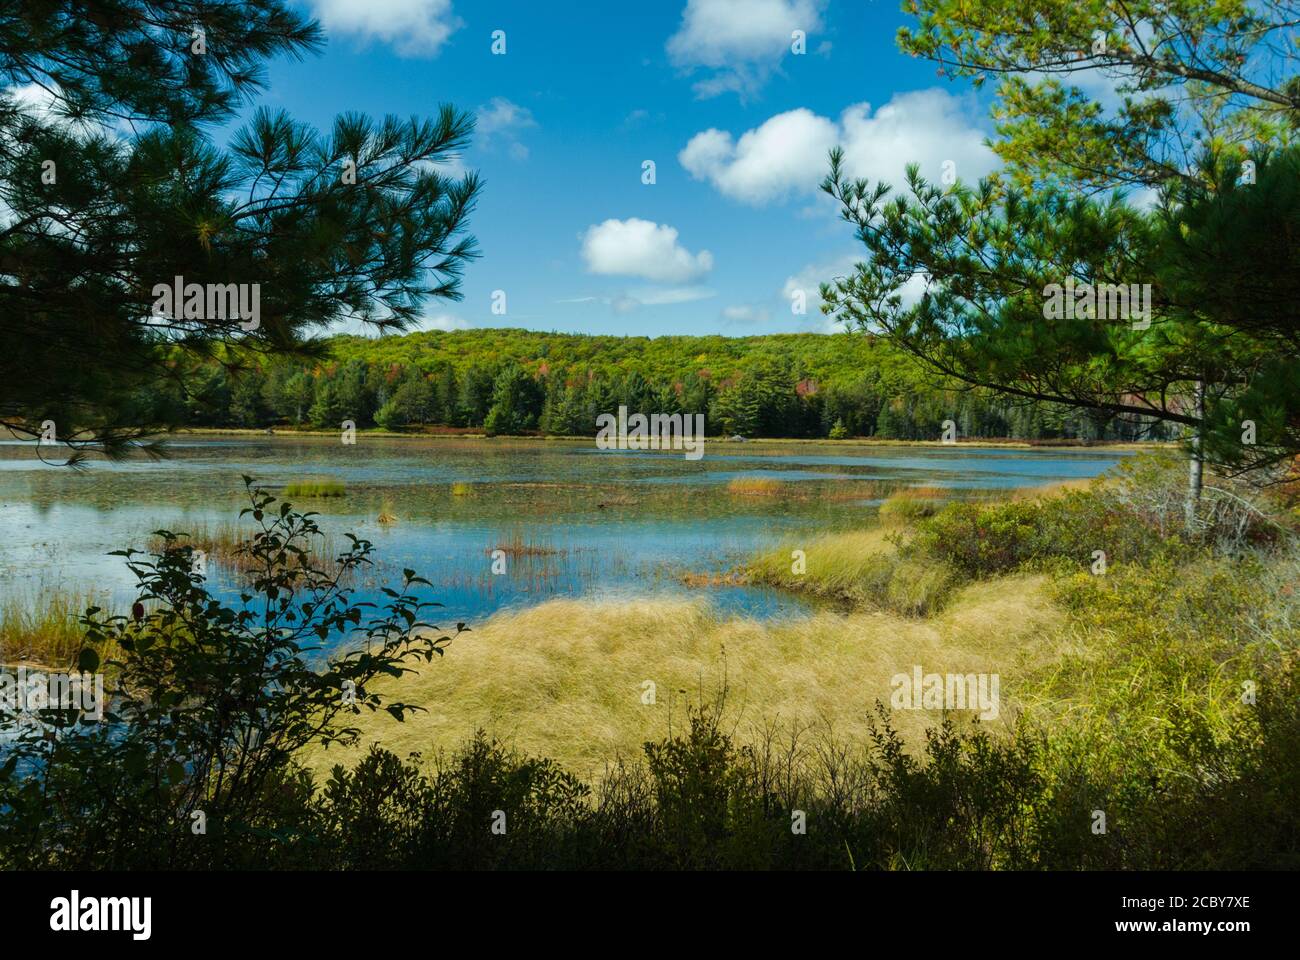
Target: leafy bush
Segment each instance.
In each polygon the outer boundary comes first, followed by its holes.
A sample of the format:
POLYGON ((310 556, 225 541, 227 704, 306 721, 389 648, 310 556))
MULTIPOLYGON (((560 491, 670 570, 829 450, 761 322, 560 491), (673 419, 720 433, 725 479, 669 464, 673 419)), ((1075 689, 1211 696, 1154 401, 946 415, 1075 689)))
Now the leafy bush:
POLYGON ((1300 866, 1300 810, 1294 802, 1300 783, 1300 689, 1293 669, 1274 674, 1249 734, 1211 744, 1198 757, 1199 768, 1161 769, 1137 757, 1117 766, 1093 760, 1023 723, 1007 738, 947 720, 930 731, 921 756, 907 753, 881 705, 871 742, 851 746, 824 734, 778 740, 770 729, 754 743, 738 746, 721 730, 717 713, 696 712, 684 733, 645 745, 645 762, 616 764, 592 790, 545 763, 520 756, 478 735, 452 763, 429 776, 414 757, 408 764, 377 748, 351 772, 337 767, 314 814, 326 825, 317 850, 322 865, 458 869, 1096 869, 1283 868, 1300 866), (504 834, 490 831, 495 809, 506 813, 504 834), (1097 810, 1106 812, 1106 833, 1093 832, 1097 810))
POLYGON ((86 868, 225 866, 262 863, 291 839, 311 785, 292 765, 306 743, 352 743, 358 731, 345 723, 348 716, 382 708, 400 720, 414 706, 384 702, 367 687, 377 676, 401 676, 414 662, 428 662, 451 641, 419 618, 431 604, 417 599, 413 588, 428 582, 405 570, 401 591, 385 588, 387 607, 352 601, 345 578, 370 562, 371 544, 355 537, 330 573, 313 566, 311 542, 322 535, 310 513, 297 513, 245 479, 255 534, 244 544, 250 581, 233 607, 214 598, 193 561, 193 550, 171 531, 157 531, 165 546, 154 554, 118 550, 139 584, 132 616, 105 617, 93 606, 83 618, 86 640, 78 668, 91 673, 100 668, 97 649, 121 650, 121 658, 107 663, 112 683, 103 722, 69 710, 42 709, 34 722, 13 713, 0 717, 0 732, 10 741, 0 773, 0 862, 8 866, 86 868), (332 638, 344 638, 341 652, 325 657, 323 645, 332 638))
POLYGON ((950 504, 935 516, 921 523, 910 545, 911 554, 931 557, 950 564, 965 577, 978 578, 1007 573, 1028 564, 1044 565, 1058 559, 1085 568, 1092 564, 1094 551, 1104 551, 1108 564, 1121 561, 1137 562, 1179 545, 1177 537, 1167 537, 1141 522, 1121 504, 1101 493, 1077 491, 1043 501, 1015 501, 993 504, 962 502, 950 504))

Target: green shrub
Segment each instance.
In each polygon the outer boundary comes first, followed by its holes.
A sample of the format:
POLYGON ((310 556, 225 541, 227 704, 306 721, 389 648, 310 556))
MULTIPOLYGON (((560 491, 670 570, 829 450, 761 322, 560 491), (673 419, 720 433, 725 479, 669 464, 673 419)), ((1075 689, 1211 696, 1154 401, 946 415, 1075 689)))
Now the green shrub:
POLYGON ((109 663, 105 722, 67 709, 40 709, 36 719, 0 711, 0 742, 7 744, 0 770, 0 867, 94 869, 210 867, 263 864, 301 853, 292 840, 311 828, 302 815, 312 787, 293 760, 308 743, 351 743, 358 735, 346 718, 363 710, 384 709, 400 719, 412 706, 386 702, 367 688, 377 676, 399 676, 415 662, 427 662, 451 641, 420 617, 434 604, 418 599, 415 589, 428 583, 407 569, 400 590, 387 589, 388 606, 352 602, 347 576, 370 563, 371 544, 356 537, 330 573, 312 565, 310 543, 322 534, 309 514, 296 513, 245 479, 253 525, 248 551, 257 560, 239 604, 231 607, 215 598, 193 563, 193 549, 167 530, 157 532, 164 545, 159 552, 118 551, 138 580, 138 598, 131 616, 107 616, 92 606, 82 619, 86 639, 77 668, 92 673, 100 669, 98 650, 122 651, 109 663), (319 646, 330 637, 344 637, 342 651, 322 659, 319 646))

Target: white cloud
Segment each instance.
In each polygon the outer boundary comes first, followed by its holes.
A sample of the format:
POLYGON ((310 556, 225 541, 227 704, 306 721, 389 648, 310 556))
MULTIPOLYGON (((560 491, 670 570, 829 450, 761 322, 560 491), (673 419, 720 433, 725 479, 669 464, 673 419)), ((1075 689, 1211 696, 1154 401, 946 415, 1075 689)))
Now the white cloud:
POLYGON ((741 325, 765 322, 770 318, 770 311, 764 307, 747 304, 731 305, 724 308, 721 313, 722 318, 728 323, 741 325))
POLYGON ((694 86, 698 95, 707 97, 730 91, 746 94, 754 91, 768 79, 791 48, 793 31, 802 30, 807 36, 822 28, 821 15, 827 0, 688 0, 679 28, 666 45, 672 64, 688 70, 704 68, 714 72, 694 86))
POLYGON ((80 137, 99 135, 123 137, 130 133, 130 123, 124 119, 118 119, 112 127, 96 119, 71 121, 67 114, 68 103, 60 86, 56 84, 45 86, 34 82, 0 89, 0 97, 12 100, 13 107, 39 123, 55 126, 72 135, 80 137))
POLYGON ((678 243, 678 231, 671 226, 635 218, 624 220, 610 219, 588 228, 583 238, 582 254, 590 273, 608 275, 628 275, 665 283, 681 283, 696 279, 712 270, 713 258, 708 250, 693 254, 678 243))
POLYGON ((457 315, 448 313, 442 313, 436 315, 423 317, 411 328, 417 330, 434 330, 447 331, 467 329, 471 326, 469 322, 457 315))
POLYGON ((802 315, 806 326, 811 326, 824 332, 836 332, 843 329, 843 325, 821 313, 820 284, 853 274, 856 264, 863 258, 855 253, 849 253, 835 259, 807 265, 787 278, 780 293, 788 311, 796 293, 803 292, 807 314, 802 315))
POLYGON ((716 295, 715 291, 701 286, 685 286, 683 287, 658 287, 637 289, 626 294, 627 298, 634 300, 640 305, 668 305, 691 302, 710 298, 716 295))
POLYGON ((488 150, 496 142, 504 143, 512 158, 521 161, 528 159, 529 150, 519 139, 520 132, 538 126, 530 110, 502 97, 495 97, 477 111, 475 130, 480 146, 488 150))
POLYGON ((673 305, 707 299, 716 296, 716 292, 708 288, 699 286, 658 286, 637 289, 604 296, 586 296, 562 299, 557 303, 585 303, 602 304, 610 307, 618 314, 628 313, 642 306, 673 305))
POLYGON ((842 138, 836 123, 803 108, 772 116, 759 127, 744 133, 736 143, 730 133, 713 128, 696 134, 679 154, 679 161, 695 179, 707 180, 727 196, 752 204, 762 204, 794 192, 812 192, 825 174, 828 152, 842 138))
POLYGON ((838 122, 801 108, 776 115, 734 140, 731 133, 713 128, 694 135, 677 157, 692 177, 712 183, 721 193, 744 203, 759 205, 796 194, 815 194, 828 168, 827 153, 836 144, 843 146, 848 174, 901 186, 907 163, 919 162, 923 176, 940 183, 944 161, 952 160, 958 178, 971 183, 997 167, 997 158, 983 143, 985 134, 977 125, 975 105, 938 88, 898 94, 874 112, 866 102, 846 107, 838 122))
POLYGON ((311 0, 314 11, 326 30, 378 39, 391 44, 400 55, 435 55, 456 29, 464 24, 453 12, 451 0, 311 0))

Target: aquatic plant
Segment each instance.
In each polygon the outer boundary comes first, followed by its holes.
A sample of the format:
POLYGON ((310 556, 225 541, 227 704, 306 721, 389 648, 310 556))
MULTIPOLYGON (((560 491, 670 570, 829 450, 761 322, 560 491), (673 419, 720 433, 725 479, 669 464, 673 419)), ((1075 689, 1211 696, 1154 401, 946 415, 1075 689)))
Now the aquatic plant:
POLYGON ((286 484, 283 495, 287 497, 322 498, 343 497, 346 493, 346 486, 342 481, 327 479, 318 480, 296 481, 286 484))

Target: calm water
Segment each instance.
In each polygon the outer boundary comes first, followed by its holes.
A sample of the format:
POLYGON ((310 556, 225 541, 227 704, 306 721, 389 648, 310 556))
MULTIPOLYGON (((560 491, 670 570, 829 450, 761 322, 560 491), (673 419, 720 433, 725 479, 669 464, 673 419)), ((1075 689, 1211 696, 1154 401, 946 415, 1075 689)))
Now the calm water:
MULTIPOLYGON (((869 523, 881 498, 900 486, 944 486, 955 496, 1097 476, 1125 454, 1121 452, 794 444, 706 444, 703 460, 688 461, 679 453, 598 451, 591 442, 375 439, 362 435, 353 447, 329 438, 184 439, 169 443, 171 459, 94 462, 82 473, 37 462, 30 444, 0 443, 0 592, 36 594, 50 582, 101 592, 117 603, 132 598, 133 578, 110 550, 145 546, 150 531, 209 529, 233 522, 243 504, 241 473, 253 476, 274 493, 293 480, 337 479, 347 486, 346 497, 298 501, 297 507, 321 511, 320 525, 332 534, 351 532, 375 542, 378 565, 359 590, 368 595, 409 566, 431 581, 445 621, 480 621, 499 609, 533 603, 552 597, 707 592, 718 606, 760 617, 800 615, 801 602, 763 587, 686 587, 682 574, 726 571, 757 551, 802 535, 869 523), (759 478, 787 481, 783 496, 743 496, 727 488, 732 481, 759 478), (552 551, 538 557, 507 555, 505 575, 492 574, 492 550, 513 541, 552 551), (391 524, 376 521, 384 510, 398 518, 391 524)), ((232 575, 213 565, 212 580, 227 594, 236 589, 232 575)))

